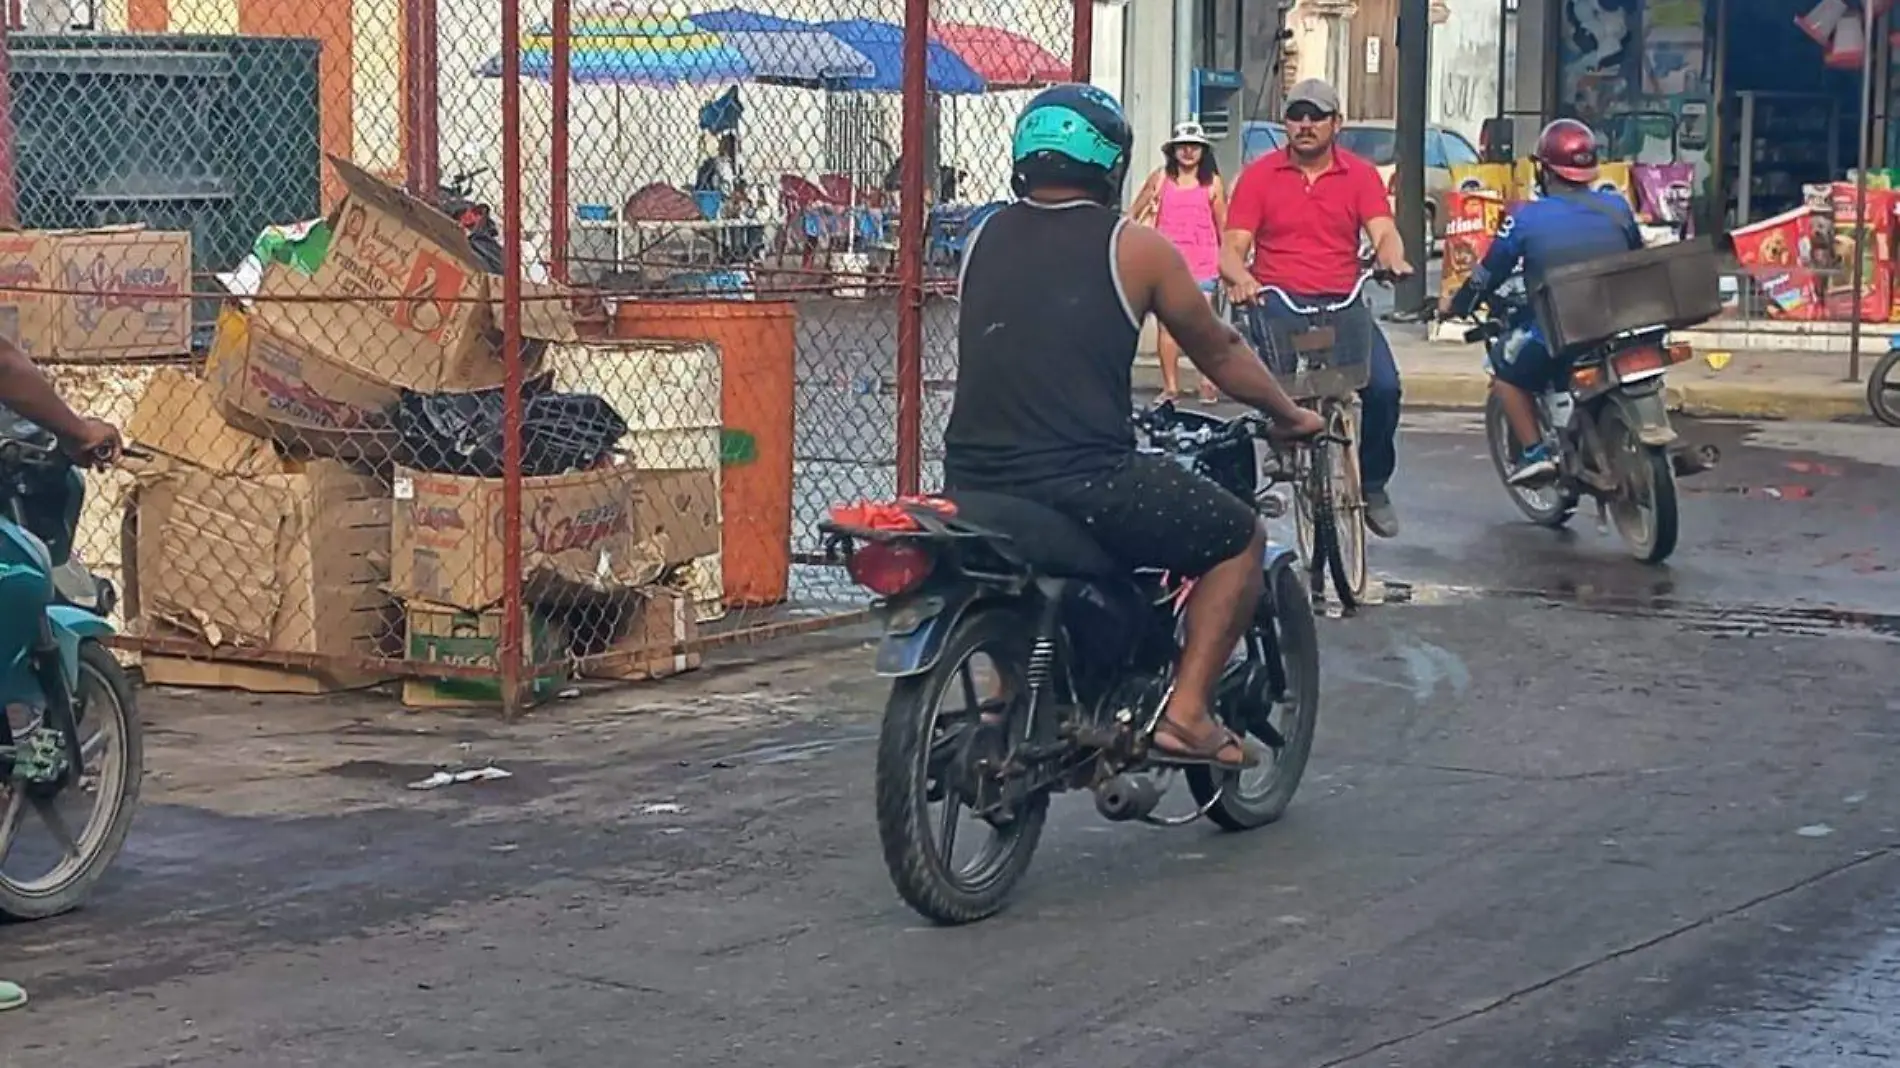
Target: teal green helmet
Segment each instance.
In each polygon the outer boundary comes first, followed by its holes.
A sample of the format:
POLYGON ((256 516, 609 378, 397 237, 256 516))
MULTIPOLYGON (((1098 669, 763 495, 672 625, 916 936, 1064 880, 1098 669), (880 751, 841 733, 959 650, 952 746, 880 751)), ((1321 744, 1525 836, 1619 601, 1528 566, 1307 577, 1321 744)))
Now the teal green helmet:
POLYGON ((1019 198, 1040 187, 1059 186, 1089 190, 1103 205, 1119 206, 1132 150, 1133 130, 1115 97, 1089 85, 1068 84, 1049 87, 1036 95, 1025 107, 1016 121, 1012 150, 1012 189, 1019 198))

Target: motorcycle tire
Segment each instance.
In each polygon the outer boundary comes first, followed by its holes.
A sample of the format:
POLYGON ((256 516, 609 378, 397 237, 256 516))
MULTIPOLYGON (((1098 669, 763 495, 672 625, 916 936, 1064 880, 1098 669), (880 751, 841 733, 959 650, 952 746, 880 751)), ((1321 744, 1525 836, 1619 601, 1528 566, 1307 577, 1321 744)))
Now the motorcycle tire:
MULTIPOLYGON (((1192 795, 1211 821, 1224 830, 1234 832, 1254 829, 1278 821, 1290 804, 1301 782, 1314 739, 1320 699, 1319 643, 1314 608, 1297 573, 1289 567, 1274 571, 1272 584, 1253 631, 1247 637, 1249 658, 1261 657, 1276 646, 1287 674, 1287 689, 1280 706, 1288 711, 1284 719, 1274 725, 1284 743, 1275 753, 1266 789, 1249 794, 1244 788, 1244 779, 1264 769, 1237 771, 1200 767, 1188 768, 1186 776, 1192 795), (1278 642, 1266 640, 1261 628, 1274 628, 1278 642)), ((1258 709, 1229 710, 1229 728, 1244 734, 1252 727, 1247 718, 1258 709)))
POLYGON ((1674 552, 1678 541, 1679 521, 1677 482, 1673 463, 1664 447, 1642 444, 1634 428, 1626 426, 1613 415, 1608 415, 1602 425, 1605 441, 1615 448, 1619 480, 1626 487, 1633 483, 1647 484, 1652 513, 1646 521, 1631 512, 1639 506, 1620 494, 1610 507, 1611 518, 1632 556, 1644 564, 1661 564, 1674 552))
POLYGON ((1510 485, 1509 479, 1516 458, 1513 454, 1514 439, 1501 404, 1494 394, 1487 399, 1485 410, 1485 428, 1488 450, 1501 483, 1515 506, 1533 524, 1553 529, 1564 527, 1574 515, 1580 497, 1573 491, 1558 484, 1533 490, 1510 485))
MULTIPOLYGON (((1049 795, 1039 790, 1002 826, 990 825, 998 847, 979 877, 966 880, 953 868, 954 838, 950 857, 942 856, 932 828, 931 793, 930 757, 935 746, 939 706, 976 652, 988 653, 1009 694, 1026 694, 1026 673, 1032 638, 1020 615, 992 609, 964 617, 948 638, 936 665, 925 674, 896 680, 887 701, 878 744, 875 773, 876 817, 883 854, 891 879, 901 898, 915 911, 938 925, 960 925, 984 919, 1000 911, 1031 861, 1046 820, 1049 795)), ((1020 738, 1025 700, 1011 700, 1004 737, 1020 738)), ((947 806, 954 791, 938 784, 947 806)))
POLYGON ((1889 385, 1888 380, 1900 367, 1900 350, 1892 350, 1881 357, 1874 366, 1868 381, 1866 397, 1869 407, 1875 417, 1888 426, 1900 427, 1900 382, 1889 385))
MULTIPOLYGON (((142 733, 133 689, 124 671, 107 649, 95 641, 84 641, 79 652, 80 687, 95 684, 113 707, 101 710, 95 700, 87 704, 81 724, 83 739, 85 723, 95 715, 108 714, 118 718, 119 742, 123 749, 123 769, 112 786, 113 796, 100 800, 112 806, 102 815, 107 822, 96 835, 91 824, 72 830, 85 853, 73 870, 48 887, 17 884, 3 874, 4 856, 0 856, 0 917, 17 920, 39 920, 69 912, 85 902, 122 849, 137 810, 143 775, 142 733)), ((75 783, 67 783, 55 798, 79 786, 75 783)), ((36 818, 33 813, 20 812, 18 819, 36 818)))

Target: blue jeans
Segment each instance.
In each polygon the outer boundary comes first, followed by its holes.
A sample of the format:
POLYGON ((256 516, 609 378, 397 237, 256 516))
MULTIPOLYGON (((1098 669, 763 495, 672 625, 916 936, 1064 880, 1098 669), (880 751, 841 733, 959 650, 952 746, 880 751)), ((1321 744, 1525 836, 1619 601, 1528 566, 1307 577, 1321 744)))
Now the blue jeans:
MULTIPOLYGON (((1370 331, 1372 347, 1367 385, 1358 392, 1362 405, 1359 450, 1362 485, 1367 493, 1383 492, 1396 469, 1396 435, 1401 415, 1402 381, 1388 340, 1374 320, 1370 331)), ((1271 294, 1263 294, 1258 305, 1270 319, 1304 319, 1271 294)), ((1291 294, 1291 299, 1302 306, 1322 306, 1339 300, 1341 296, 1318 296, 1291 294)))

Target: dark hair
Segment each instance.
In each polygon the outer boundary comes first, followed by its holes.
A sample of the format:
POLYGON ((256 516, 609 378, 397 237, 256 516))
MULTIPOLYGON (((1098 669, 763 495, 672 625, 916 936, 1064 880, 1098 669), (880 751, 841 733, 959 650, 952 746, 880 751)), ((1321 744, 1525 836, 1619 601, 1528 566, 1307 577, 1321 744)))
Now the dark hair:
MULTIPOLYGON (((1201 158, 1198 165, 1196 177, 1200 185, 1205 186, 1211 185, 1219 170, 1210 147, 1194 142, 1195 146, 1201 149, 1201 158)), ((1167 145, 1164 150, 1166 172, 1170 179, 1178 178, 1180 171, 1180 166, 1175 155, 1176 145, 1167 145)))

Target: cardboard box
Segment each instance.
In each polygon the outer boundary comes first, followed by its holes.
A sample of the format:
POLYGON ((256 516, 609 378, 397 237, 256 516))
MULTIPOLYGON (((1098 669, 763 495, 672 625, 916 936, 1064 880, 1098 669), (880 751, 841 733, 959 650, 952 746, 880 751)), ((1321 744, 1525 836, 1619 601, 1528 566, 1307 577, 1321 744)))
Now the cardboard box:
POLYGON ((0 335, 6 336, 35 359, 108 360, 186 355, 190 350, 191 234, 149 230, 137 226, 90 230, 13 232, 0 239, 0 335), (4 286, 71 291, 64 293, 7 293, 4 286))
POLYGON ((146 652, 139 661, 144 685, 197 689, 225 689, 261 694, 313 696, 364 689, 387 681, 387 677, 345 668, 334 671, 302 670, 247 662, 153 655, 146 652))
MULTIPOLYGON (((407 633, 406 656, 410 661, 472 667, 498 668, 503 615, 499 610, 476 613, 415 601, 405 603, 407 633)), ((565 632, 551 620, 530 612, 524 635, 529 650, 528 665, 544 669, 523 681, 520 704, 531 705, 554 695, 567 680, 565 632), (547 665, 561 665, 561 670, 547 670, 547 665)), ((405 706, 427 708, 496 706, 502 703, 503 688, 499 678, 409 678, 404 681, 402 700, 405 706)))
POLYGON ((1461 288, 1489 251, 1505 215, 1505 203, 1501 196, 1487 190, 1476 192, 1453 191, 1446 197, 1447 213, 1442 261, 1441 295, 1453 295, 1461 288))
POLYGON ((206 367, 206 379, 213 384, 221 414, 236 427, 273 439, 295 454, 360 460, 373 465, 389 462, 399 441, 393 414, 400 395, 397 389, 326 353, 272 327, 256 317, 232 310, 220 322, 220 335, 229 329, 243 334, 243 343, 216 344, 206 367))
MULTIPOLYGON (((167 367, 156 372, 133 410, 125 432, 130 440, 164 455, 219 474, 252 477, 285 472, 285 464, 268 440, 230 426, 219 413, 214 385, 182 369, 167 367)), ((221 325, 218 343, 226 342, 226 333, 221 325)))
POLYGON ((242 480, 163 461, 143 468, 126 514, 127 618, 138 618, 144 628, 171 627, 211 645, 372 657, 390 654, 397 630, 392 599, 384 590, 388 574, 389 503, 380 482, 331 461, 316 461, 295 472, 242 480))
POLYGON ((664 587, 650 587, 639 595, 601 610, 576 612, 568 624, 574 653, 580 660, 581 675, 586 678, 626 681, 643 681, 669 677, 699 668, 703 659, 699 649, 675 650, 672 646, 697 640, 696 612, 689 594, 664 587))
MULTIPOLYGON (((522 561, 528 596, 536 602, 567 606, 593 598, 624 593, 654 583, 667 568, 719 550, 718 493, 714 471, 638 471, 628 468, 612 468, 522 480, 522 561)), ((428 473, 399 468, 393 481, 394 511, 392 586, 401 597, 480 612, 501 602, 504 595, 503 481, 428 473)))
MULTIPOLYGON (((464 391, 500 386, 504 377, 498 307, 502 280, 487 273, 461 225, 432 206, 334 155, 329 159, 348 194, 329 221, 332 237, 326 256, 310 275, 290 264, 272 262, 266 266, 256 313, 275 330, 335 359, 384 384, 423 392, 464 391), (271 302, 270 297, 302 298, 271 302)), ((527 337, 566 341, 578 338, 567 310, 569 294, 558 287, 524 284, 522 333, 527 337)))

